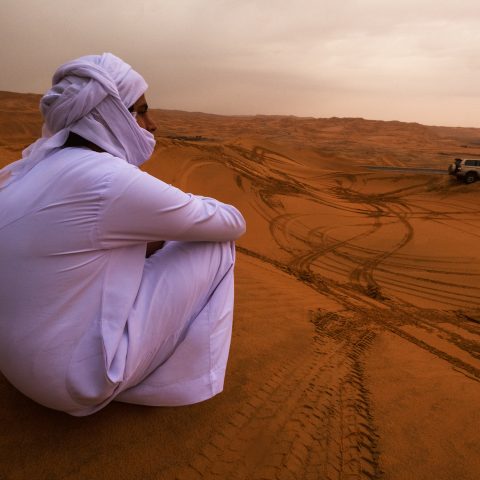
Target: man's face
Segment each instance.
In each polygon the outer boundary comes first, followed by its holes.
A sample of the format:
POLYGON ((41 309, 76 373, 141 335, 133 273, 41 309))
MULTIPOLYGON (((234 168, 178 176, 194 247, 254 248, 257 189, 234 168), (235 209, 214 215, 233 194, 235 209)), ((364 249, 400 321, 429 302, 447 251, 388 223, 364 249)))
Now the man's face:
POLYGON ((148 105, 144 94, 128 109, 134 115, 139 126, 143 128, 152 133, 157 129, 156 125, 150 116, 148 112, 148 105))

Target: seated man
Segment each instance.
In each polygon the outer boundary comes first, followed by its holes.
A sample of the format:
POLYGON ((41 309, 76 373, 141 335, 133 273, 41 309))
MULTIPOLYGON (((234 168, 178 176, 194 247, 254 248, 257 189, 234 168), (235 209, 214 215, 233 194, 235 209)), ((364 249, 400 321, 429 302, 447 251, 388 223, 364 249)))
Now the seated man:
POLYGON ((153 154, 155 125, 149 116, 144 95, 147 85, 141 76, 120 59, 109 53, 79 58, 60 67, 54 75, 51 89, 43 96, 40 106, 44 119, 43 136, 23 152, 23 158, 0 171, 0 369, 7 379, 26 395, 45 406, 79 416, 93 414, 113 400, 148 405, 186 405, 207 399, 222 391, 232 328, 234 241, 245 232, 245 220, 236 208, 213 199, 187 194, 137 169, 145 161, 153 154))

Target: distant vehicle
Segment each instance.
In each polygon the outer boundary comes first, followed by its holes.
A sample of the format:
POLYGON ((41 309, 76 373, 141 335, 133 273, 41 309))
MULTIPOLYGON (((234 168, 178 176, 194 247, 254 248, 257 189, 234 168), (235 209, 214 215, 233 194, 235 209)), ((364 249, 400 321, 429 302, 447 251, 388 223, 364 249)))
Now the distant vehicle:
POLYGON ((469 184, 474 182, 480 179, 480 159, 466 159, 456 158, 454 162, 448 168, 448 174, 456 176, 457 180, 462 180, 469 184))

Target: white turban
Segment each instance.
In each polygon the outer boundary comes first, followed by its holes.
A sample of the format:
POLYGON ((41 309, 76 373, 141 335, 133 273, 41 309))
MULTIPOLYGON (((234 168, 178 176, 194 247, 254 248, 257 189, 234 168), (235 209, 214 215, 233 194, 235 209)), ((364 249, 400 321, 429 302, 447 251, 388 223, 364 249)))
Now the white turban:
POLYGON ((152 134, 139 126, 128 109, 146 90, 148 86, 142 77, 127 64, 111 53, 85 56, 60 66, 55 73, 52 80, 52 87, 40 100, 40 109, 44 117, 42 137, 23 151, 22 159, 0 170, 0 189, 23 176, 37 164, 55 150, 63 146, 72 131, 98 146, 108 153, 124 159, 133 165, 140 165, 150 157, 156 143, 152 134))

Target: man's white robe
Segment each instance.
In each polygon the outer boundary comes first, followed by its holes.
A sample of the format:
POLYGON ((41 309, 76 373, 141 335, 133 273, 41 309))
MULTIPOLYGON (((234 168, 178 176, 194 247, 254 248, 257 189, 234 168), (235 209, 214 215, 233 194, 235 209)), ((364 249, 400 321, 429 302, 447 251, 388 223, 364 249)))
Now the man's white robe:
POLYGON ((234 240, 244 232, 245 222, 236 208, 213 199, 187 194, 141 171, 121 158, 83 148, 58 148, 12 185, 0 191, 0 371, 21 391, 43 405, 79 416, 93 413, 113 400, 152 405, 183 405, 205 400, 222 391, 230 342, 233 310, 233 288, 234 240), (145 255, 147 241, 166 240, 165 246, 146 260, 145 255))

